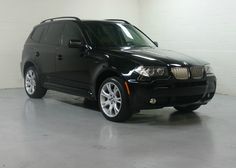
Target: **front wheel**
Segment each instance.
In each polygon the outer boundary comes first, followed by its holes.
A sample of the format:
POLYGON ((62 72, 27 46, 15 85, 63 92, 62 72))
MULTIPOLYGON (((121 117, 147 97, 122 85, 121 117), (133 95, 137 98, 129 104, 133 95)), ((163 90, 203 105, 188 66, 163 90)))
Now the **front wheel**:
POLYGON ((132 112, 129 107, 128 99, 128 95, 125 90, 124 87, 124 81, 121 79, 116 77, 112 77, 105 80, 100 87, 98 95, 99 102, 99 106, 105 118, 111 121, 118 122, 123 122, 127 120, 132 116, 132 112))
POLYGON ((185 106, 174 106, 174 108, 180 112, 185 112, 183 113, 190 112, 191 112, 198 109, 198 107, 199 109, 201 105, 189 105, 185 106))

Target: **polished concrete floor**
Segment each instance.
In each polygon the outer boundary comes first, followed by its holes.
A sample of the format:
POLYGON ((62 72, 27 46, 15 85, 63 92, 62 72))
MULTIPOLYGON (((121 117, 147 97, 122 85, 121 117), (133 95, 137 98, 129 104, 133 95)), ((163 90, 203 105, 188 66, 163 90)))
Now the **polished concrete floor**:
POLYGON ((41 100, 32 100, 27 97, 22 89, 11 89, 7 90, 0 90, 0 168, 4 167, 15 168, 127 168, 232 168, 236 167, 236 97, 217 95, 211 103, 201 108, 195 113, 185 115, 177 113, 173 108, 168 108, 157 110, 142 111, 141 113, 136 115, 127 123, 113 123, 105 120, 93 104, 83 103, 83 99, 78 97, 63 94, 55 92, 49 92, 45 98, 41 100))

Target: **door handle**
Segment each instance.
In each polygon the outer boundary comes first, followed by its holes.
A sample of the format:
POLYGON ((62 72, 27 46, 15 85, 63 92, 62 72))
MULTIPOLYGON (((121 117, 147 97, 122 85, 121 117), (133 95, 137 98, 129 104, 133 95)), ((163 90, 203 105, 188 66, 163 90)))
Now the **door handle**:
POLYGON ((39 57, 40 55, 41 54, 37 51, 35 54, 36 57, 39 57))
POLYGON ((63 60, 63 59, 62 55, 58 55, 57 58, 59 60, 63 60))

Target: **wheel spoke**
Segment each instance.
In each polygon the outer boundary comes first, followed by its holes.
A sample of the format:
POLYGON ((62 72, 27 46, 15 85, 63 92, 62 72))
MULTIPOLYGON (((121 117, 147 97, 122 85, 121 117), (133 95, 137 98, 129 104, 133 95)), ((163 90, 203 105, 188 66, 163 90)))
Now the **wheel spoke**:
POLYGON ((108 93, 105 92, 105 90, 102 90, 101 95, 107 98, 109 98, 110 97, 108 93))
POLYGON ((119 90, 115 85, 114 91, 115 97, 117 94, 118 92, 119 94, 119 90))
POLYGON ((35 90, 35 87, 33 85, 32 88, 33 94, 35 90))
POLYGON ((117 104, 114 105, 115 114, 118 114, 119 113, 119 109, 117 108, 117 104))
POLYGON ((32 72, 31 69, 28 73, 29 77, 32 78, 32 72))
POLYGON ((121 97, 115 97, 115 101, 117 102, 121 102, 121 97))
POLYGON ((28 81, 26 81, 26 87, 29 87, 30 86, 30 82, 28 81))
POLYGON ((34 80, 35 80, 36 77, 34 73, 32 76, 33 81, 34 80))
POLYGON ((111 104, 110 103, 109 110, 110 115, 112 115, 113 105, 111 104))
POLYGON ((106 85, 106 86, 110 95, 111 94, 113 93, 110 82, 109 84, 106 85))
POLYGON ((31 79, 30 74, 27 74, 26 77, 26 79, 30 80, 31 79))
POLYGON ((33 90, 31 86, 29 89, 29 90, 31 94, 33 90))
POLYGON ((110 103, 110 101, 108 100, 102 103, 103 108, 104 107, 107 107, 110 103))

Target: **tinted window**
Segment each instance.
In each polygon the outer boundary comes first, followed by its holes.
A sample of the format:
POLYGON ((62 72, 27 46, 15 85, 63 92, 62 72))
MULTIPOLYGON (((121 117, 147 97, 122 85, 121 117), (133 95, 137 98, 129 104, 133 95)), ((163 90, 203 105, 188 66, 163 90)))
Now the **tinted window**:
POLYGON ((44 43, 54 45, 59 45, 60 43, 61 35, 64 27, 64 23, 53 23, 55 24, 51 24, 48 29, 47 33, 45 33, 45 35, 43 37, 41 42, 44 43))
POLYGON ((39 42, 42 34, 45 28, 42 26, 37 27, 35 28, 31 37, 32 40, 38 42, 39 42))
POLYGON ((73 22, 69 23, 68 22, 65 26, 64 32, 63 35, 63 45, 68 46, 70 40, 79 40, 83 41, 83 37, 80 29, 78 24, 73 22))
POLYGON ((149 39, 141 32, 133 26, 128 24, 114 23, 106 23, 100 22, 102 23, 96 22, 88 22, 86 23, 88 30, 88 31, 92 40, 93 44, 99 47, 127 47, 125 46, 132 47, 155 47, 155 46, 151 40, 149 39))

